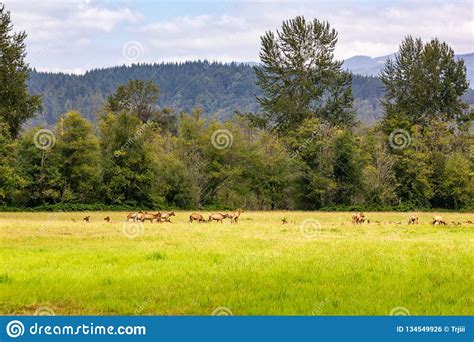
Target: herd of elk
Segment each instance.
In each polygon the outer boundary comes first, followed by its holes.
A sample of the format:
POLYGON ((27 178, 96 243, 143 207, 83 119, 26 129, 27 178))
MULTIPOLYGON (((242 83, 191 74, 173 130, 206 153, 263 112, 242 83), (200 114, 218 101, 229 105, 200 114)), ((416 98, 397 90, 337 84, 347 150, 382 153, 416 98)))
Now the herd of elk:
MULTIPOLYGON (((355 224, 359 224, 364 223, 365 219, 364 213, 360 212, 358 213, 354 213, 352 216, 352 223, 355 224)), ((434 216, 431 222, 432 225, 447 225, 447 223, 442 216, 438 215, 434 216)), ((412 225, 419 224, 419 218, 417 214, 411 214, 409 217, 408 221, 408 225, 412 225)), ((457 225, 461 225, 462 223, 461 222, 451 221, 452 224, 457 225)), ((390 222, 388 223, 402 224, 402 222, 390 222)), ((470 221, 467 221, 467 223, 472 224, 474 224, 474 222, 470 221)), ((382 222, 376 221, 374 222, 379 224, 382 222)), ((369 219, 366 223, 370 223, 369 219)))
MULTIPOLYGON (((176 215, 174 211, 170 212, 163 212, 151 213, 141 211, 137 212, 132 212, 127 214, 127 222, 131 219, 135 222, 138 221, 144 222, 149 220, 152 224, 155 219, 157 223, 164 222, 171 222, 170 218, 176 215)), ((238 219, 243 211, 240 207, 237 211, 230 213, 212 213, 207 220, 200 213, 192 213, 189 217, 189 223, 193 223, 195 221, 199 223, 212 222, 214 221, 223 223, 224 219, 229 218, 232 223, 238 223, 238 219)), ((370 220, 366 220, 363 212, 360 212, 352 214, 352 224, 362 224, 365 222, 370 223, 370 220)), ((437 215, 432 218, 431 225, 447 225, 447 223, 442 216, 437 215)), ((417 214, 411 214, 408 220, 408 224, 411 225, 419 224, 419 219, 417 214)), ((90 224, 90 216, 85 216, 82 221, 90 224)), ((108 216, 103 219, 108 223, 112 222, 109 216, 108 216)), ((283 224, 289 224, 288 220, 285 218, 281 220, 283 224)), ((453 225, 461 225, 461 222, 450 221, 453 225)), ((400 224, 403 222, 388 222, 391 223, 400 224)), ((470 224, 474 224, 471 220, 466 222, 470 224)), ((375 223, 380 224, 380 221, 374 221, 375 223)), ((77 220, 72 219, 74 223, 77 220)))

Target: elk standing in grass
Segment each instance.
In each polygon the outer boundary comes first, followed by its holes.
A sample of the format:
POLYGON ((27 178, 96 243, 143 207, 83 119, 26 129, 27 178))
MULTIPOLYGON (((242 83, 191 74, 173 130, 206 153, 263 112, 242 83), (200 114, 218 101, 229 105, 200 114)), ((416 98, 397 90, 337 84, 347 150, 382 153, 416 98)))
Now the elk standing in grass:
POLYGON ((410 215, 408 223, 409 225, 412 224, 418 224, 418 216, 417 214, 414 214, 410 215))
POLYGON ((140 212, 133 212, 128 214, 127 216, 127 220, 128 222, 131 218, 134 222, 136 222, 134 221, 141 220, 141 216, 144 214, 141 210, 140 212))
POLYGON ((358 212, 360 213, 353 214, 352 217, 352 224, 360 224, 364 223, 365 219, 365 216, 363 212, 358 212))
POLYGON ((201 222, 205 222, 205 221, 204 217, 200 214, 196 213, 192 213, 189 217, 189 223, 192 223, 194 221, 201 222))
POLYGON ((165 212, 161 213, 161 216, 159 221, 170 222, 170 223, 172 222, 170 220, 171 216, 175 216, 175 212, 173 211, 171 212, 165 212))
POLYGON ((160 219, 160 213, 152 214, 154 213, 144 213, 141 218, 141 222, 143 222, 147 220, 153 223, 153 221, 155 218, 158 222, 160 219))
POLYGON ((90 223, 90 216, 87 216, 83 218, 83 221, 86 223, 90 223))
POLYGON ((209 216, 208 222, 211 222, 215 220, 215 221, 223 223, 223 221, 224 219, 229 217, 229 214, 214 213, 209 216))
POLYGON ((104 218, 104 222, 105 221, 108 223, 110 223, 111 220, 109 216, 108 216, 104 218))
POLYGON ((228 215, 230 216, 227 216, 231 219, 231 223, 237 223, 238 220, 240 215, 243 211, 240 207, 238 210, 228 215))

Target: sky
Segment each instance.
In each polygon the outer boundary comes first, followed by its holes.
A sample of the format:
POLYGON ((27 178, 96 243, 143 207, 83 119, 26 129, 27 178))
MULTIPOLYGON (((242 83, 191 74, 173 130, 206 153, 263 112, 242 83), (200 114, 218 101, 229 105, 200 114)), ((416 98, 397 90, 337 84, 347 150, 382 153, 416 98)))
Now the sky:
POLYGON ((308 19, 316 18, 328 22, 340 35, 335 55, 339 59, 346 59, 355 55, 382 56, 395 52, 403 38, 409 34, 427 40, 436 37, 448 43, 457 54, 474 52, 474 0, 447 1, 427 0, 408 0, 380 1, 368 0, 298 1, 292 0, 270 1, 215 1, 101 0, 28 0, 8 0, 3 2, 10 12, 15 30, 27 31, 27 60, 31 66, 41 71, 83 73, 87 70, 118 65, 147 62, 202 60, 228 62, 233 61, 242 62, 259 61, 260 38, 267 30, 276 31, 283 21, 301 15, 308 19))

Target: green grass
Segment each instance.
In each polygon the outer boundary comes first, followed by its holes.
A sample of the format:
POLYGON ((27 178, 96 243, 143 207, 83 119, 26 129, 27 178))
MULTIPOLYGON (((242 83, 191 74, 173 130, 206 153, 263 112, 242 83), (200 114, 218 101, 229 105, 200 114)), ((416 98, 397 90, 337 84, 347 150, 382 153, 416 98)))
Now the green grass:
POLYGON ((218 307, 226 307, 235 315, 387 315, 396 307, 404 307, 413 315, 474 315, 473 272, 474 250, 473 246, 474 226, 465 222, 474 220, 473 213, 442 213, 446 221, 461 221, 463 225, 432 226, 427 223, 435 213, 420 213, 420 225, 407 226, 408 213, 365 213, 368 219, 382 222, 353 226, 350 222, 352 214, 341 212, 244 212, 238 224, 207 224, 187 223, 189 212, 178 212, 170 224, 145 223, 143 234, 131 239, 122 233, 124 212, 89 213, 92 221, 89 225, 80 221, 87 213, 0 213, 0 314, 34 314, 37 309, 45 306, 59 315, 209 315, 218 307), (322 226, 314 235, 310 225, 305 225, 302 234, 301 223, 307 219, 318 219, 322 226), (112 223, 103 222, 104 216, 111 216, 112 223), (282 217, 288 218, 289 224, 281 225, 282 217))

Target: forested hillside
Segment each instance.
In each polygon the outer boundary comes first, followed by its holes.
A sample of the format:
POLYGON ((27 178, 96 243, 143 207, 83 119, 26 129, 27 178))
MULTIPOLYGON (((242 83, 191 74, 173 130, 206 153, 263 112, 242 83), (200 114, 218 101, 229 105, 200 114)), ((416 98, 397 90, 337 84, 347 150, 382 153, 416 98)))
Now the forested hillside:
MULTIPOLYGON (((161 107, 171 107, 177 112, 185 111, 189 112, 195 107, 201 107, 205 113, 214 114, 218 119, 232 116, 237 109, 242 112, 255 111, 259 108, 254 95, 260 95, 253 67, 245 64, 232 64, 210 63, 197 61, 178 64, 174 63, 164 64, 146 64, 109 68, 90 71, 83 75, 69 75, 58 73, 47 73, 32 71, 28 85, 31 94, 42 94, 43 115, 34 119, 33 123, 54 124, 59 116, 70 110, 78 110, 88 119, 95 121, 95 113, 105 102, 107 97, 115 91, 117 87, 131 79, 154 80, 162 90, 157 104, 161 107)), ((383 94, 383 86, 378 78, 357 75, 353 75, 353 91, 358 120, 364 123, 371 123, 382 116, 382 108, 379 101, 383 94)), ((474 103, 474 96, 471 95, 470 103, 474 103)))

